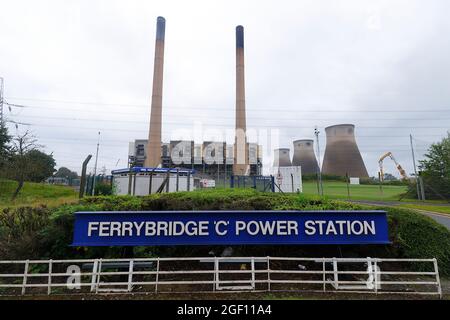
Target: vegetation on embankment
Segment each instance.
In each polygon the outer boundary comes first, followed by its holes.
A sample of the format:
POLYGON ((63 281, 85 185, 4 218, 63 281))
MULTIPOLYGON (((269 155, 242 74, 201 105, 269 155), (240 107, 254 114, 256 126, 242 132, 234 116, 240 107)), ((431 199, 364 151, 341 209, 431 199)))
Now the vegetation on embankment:
POLYGON ((77 201, 78 195, 76 191, 71 187, 51 185, 40 183, 36 183, 26 182, 23 188, 16 199, 12 200, 11 198, 18 184, 16 181, 0 179, 0 209, 9 207, 28 206, 35 206, 44 205, 53 207, 62 205, 66 203, 72 203, 77 201))
MULTIPOLYGON (((123 248, 71 248, 74 217, 73 212, 84 211, 177 210, 355 210, 363 207, 348 203, 299 195, 287 195, 258 192, 247 188, 247 190, 217 190, 153 195, 145 197, 115 196, 86 198, 74 205, 65 205, 51 209, 44 207, 33 208, 29 207, 6 209, 0 213, 0 259, 87 258, 174 256, 206 255, 212 249, 219 253, 224 248, 198 247, 193 246, 173 247, 137 247, 132 250, 123 248)), ((244 246, 234 247, 236 255, 308 256, 381 257, 438 258, 441 275, 450 275, 450 231, 430 219, 412 211, 387 207, 392 245, 336 246, 244 246)))

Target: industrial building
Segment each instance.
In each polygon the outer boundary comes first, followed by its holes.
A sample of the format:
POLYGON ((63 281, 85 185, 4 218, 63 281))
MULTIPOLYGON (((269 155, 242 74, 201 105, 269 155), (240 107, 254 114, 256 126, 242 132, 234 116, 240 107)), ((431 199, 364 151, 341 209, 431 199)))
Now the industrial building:
MULTIPOLYGON (((129 159, 129 167, 164 168, 177 168, 190 169, 209 178, 218 178, 231 176, 262 175, 262 147, 252 143, 248 143, 247 136, 245 84, 245 52, 244 29, 241 25, 236 27, 236 95, 235 118, 235 143, 229 145, 224 142, 208 141, 198 144, 193 141, 171 141, 167 143, 162 142, 162 112, 164 60, 166 21, 163 17, 158 17, 157 24, 152 98, 150 124, 148 139, 135 141, 130 144, 129 159)), ((356 177, 369 177, 357 145, 354 133, 355 125, 343 124, 326 128, 327 144, 322 171, 325 174, 356 177)), ((291 158, 290 149, 283 148, 275 150, 274 168, 301 167, 302 174, 315 174, 320 170, 314 150, 314 141, 310 139, 294 140, 294 157, 291 158)))
MULTIPOLYGON (((198 175, 206 175, 212 178, 230 176, 233 174, 234 155, 234 145, 230 145, 223 142, 215 142, 211 141, 200 144, 195 144, 194 141, 172 141, 169 143, 162 143, 161 148, 161 157, 160 161, 163 168, 175 168, 192 169, 196 171, 198 175)), ((131 167, 141 167, 145 165, 147 153, 148 140, 141 139, 130 142, 129 155, 129 163, 131 167)), ((248 155, 247 162, 249 171, 247 175, 261 175, 262 171, 262 146, 255 143, 247 143, 248 155)))
POLYGON ((369 176, 355 138, 355 126, 351 124, 342 124, 331 126, 326 128, 326 135, 327 141, 322 170, 323 174, 344 176, 348 175, 351 177, 367 178, 369 176))

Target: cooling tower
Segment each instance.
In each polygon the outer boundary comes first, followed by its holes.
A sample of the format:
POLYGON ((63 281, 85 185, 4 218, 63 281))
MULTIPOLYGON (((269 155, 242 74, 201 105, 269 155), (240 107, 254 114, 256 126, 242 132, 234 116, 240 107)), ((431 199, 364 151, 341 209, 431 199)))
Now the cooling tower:
POLYGON ((290 154, 290 149, 284 148, 280 149, 276 149, 274 155, 274 163, 273 167, 291 167, 292 165, 290 154))
POLYGON ((350 124, 343 124, 341 125, 337 125, 326 128, 327 143, 323 165, 323 173, 326 174, 344 176, 347 174, 351 177, 368 177, 368 173, 357 145, 354 132, 355 130, 355 126, 350 124))
POLYGON ((163 80, 164 58, 165 34, 166 20, 162 17, 158 17, 157 22, 157 27, 155 51, 153 86, 151 114, 149 136, 149 140, 147 150, 147 154, 145 162, 145 167, 159 167, 161 164, 161 152, 162 108, 163 80))
POLYGON ((244 29, 241 25, 236 28, 236 131, 235 150, 234 154, 235 162, 233 166, 233 173, 236 175, 247 175, 249 171, 248 158, 248 146, 246 136, 246 121, 245 98, 245 70, 244 47, 244 29))
POLYGON ((316 174, 319 170, 317 159, 314 150, 314 141, 310 139, 300 140, 294 141, 294 149, 293 166, 301 166, 302 170, 302 174, 316 174))

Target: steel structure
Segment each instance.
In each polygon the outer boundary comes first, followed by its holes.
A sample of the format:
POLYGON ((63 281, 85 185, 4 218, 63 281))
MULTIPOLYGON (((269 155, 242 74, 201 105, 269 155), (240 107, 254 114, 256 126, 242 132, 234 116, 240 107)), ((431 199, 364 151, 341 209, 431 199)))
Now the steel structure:
POLYGON ((382 156, 379 160, 380 176, 380 180, 383 181, 384 181, 384 170, 383 163, 386 158, 390 157, 393 162, 395 163, 396 167, 400 174, 402 178, 402 180, 408 180, 408 176, 403 168, 397 161, 393 155, 392 152, 388 152, 382 156))
POLYGON ((294 141, 294 154, 292 162, 293 166, 300 166, 302 170, 302 174, 317 174, 319 170, 319 166, 317 160, 314 150, 314 140, 310 139, 304 139, 300 140, 294 141))
POLYGON ((351 124, 341 124, 326 128, 327 141, 322 170, 323 174, 355 177, 366 178, 369 176, 355 138, 355 126, 351 124))
POLYGON ((383 294, 431 295, 442 296, 437 259, 389 259, 367 258, 329 258, 235 257, 206 257, 204 258, 168 258, 122 259, 62 260, 48 260, 0 261, 0 294, 12 296, 31 294, 62 294, 135 293, 196 292, 247 292, 251 291, 266 292, 343 292, 383 294), (412 264, 420 264, 429 271, 404 271, 410 269, 412 264))

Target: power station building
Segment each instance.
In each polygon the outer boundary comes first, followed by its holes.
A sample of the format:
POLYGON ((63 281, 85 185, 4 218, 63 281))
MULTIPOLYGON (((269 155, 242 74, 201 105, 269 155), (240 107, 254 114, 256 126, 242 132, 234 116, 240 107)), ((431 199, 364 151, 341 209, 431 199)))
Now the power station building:
MULTIPOLYGON (((230 176, 234 174, 233 170, 234 160, 234 145, 230 145, 223 142, 217 142, 211 141, 200 144, 195 144, 194 141, 172 141, 169 143, 161 143, 161 156, 160 160, 163 168, 170 168, 193 169, 199 174, 208 175, 212 177, 223 176, 230 176)), ((129 153, 129 163, 131 167, 141 167, 145 166, 147 155, 148 140, 141 139, 130 142, 129 153)), ((248 175, 262 175, 262 146, 255 143, 247 143, 248 155, 247 161, 249 169, 248 175)))
MULTIPOLYGON (((236 94, 235 117, 235 139, 234 144, 228 145, 224 142, 208 141, 198 145, 192 141, 172 141, 168 143, 162 143, 162 130, 163 82, 166 20, 162 17, 158 17, 157 22, 153 84, 149 136, 147 140, 137 140, 130 144, 129 159, 130 167, 195 169, 199 173, 216 177, 234 175, 260 175, 262 171, 262 147, 252 143, 248 143, 247 134, 245 84, 245 52, 244 29, 241 25, 236 27, 236 94)), ((323 174, 357 177, 369 177, 357 145, 354 133, 355 127, 349 124, 343 124, 326 128, 327 143, 322 170, 323 174)), ((310 139, 294 141, 294 155, 291 159, 290 149, 275 149, 274 167, 301 167, 302 174, 313 174, 319 172, 319 166, 314 150, 314 141, 310 139)))
POLYGON ((348 175, 351 177, 367 178, 369 176, 355 138, 355 126, 351 124, 342 124, 331 126, 326 128, 326 135, 327 141, 322 170, 324 174, 344 176, 348 175))

